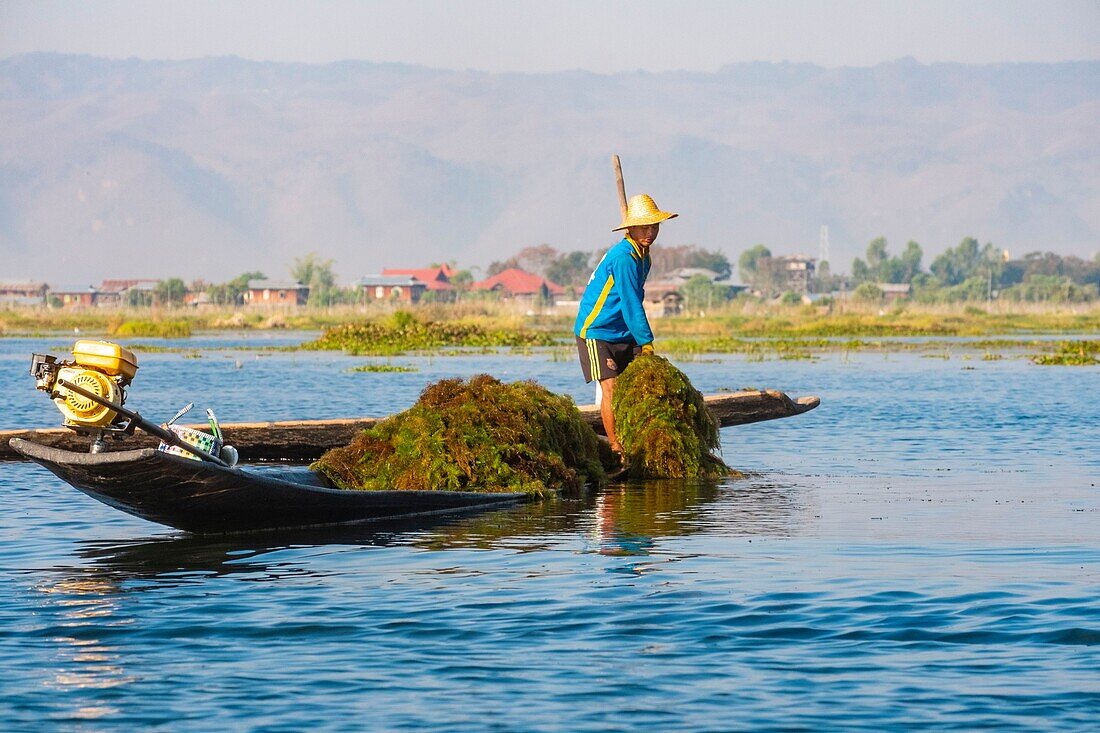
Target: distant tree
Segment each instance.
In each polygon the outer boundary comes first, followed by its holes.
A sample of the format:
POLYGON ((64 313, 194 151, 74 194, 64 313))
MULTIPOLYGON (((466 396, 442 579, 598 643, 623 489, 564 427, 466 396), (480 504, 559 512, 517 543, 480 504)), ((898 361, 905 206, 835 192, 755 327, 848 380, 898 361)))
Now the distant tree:
POLYGON ((574 251, 559 256, 546 267, 545 277, 553 282, 566 287, 580 287, 586 283, 591 273, 590 252, 574 251))
POLYGON ((770 250, 762 244, 758 244, 743 252, 739 257, 738 264, 739 270, 742 281, 755 287, 757 280, 761 274, 759 264, 762 259, 771 258, 772 254, 770 250))
POLYGON ((866 261, 855 257, 852 266, 852 280, 857 283, 869 282, 888 283, 910 283, 920 272, 923 253, 919 244, 914 241, 910 241, 900 257, 889 256, 887 239, 883 237, 877 237, 870 242, 866 251, 866 261))
POLYGON ((248 291, 249 282, 253 280, 262 280, 266 279, 265 274, 259 271, 249 271, 239 275, 226 284, 230 291, 234 296, 234 303, 242 302, 244 294, 248 291))
POLYGON ((1004 299, 1015 301, 1066 303, 1094 301, 1100 292, 1096 284, 1081 285, 1074 282, 1070 277, 1062 275, 1048 275, 1036 273, 1028 276, 1024 282, 1012 286, 1004 290, 1001 295, 1004 299))
POLYGON ((876 277, 880 275, 884 269, 888 268, 889 255, 887 251, 888 242, 886 238, 881 236, 872 240, 866 249, 867 265, 872 275, 876 277))
POLYGON ((728 278, 732 271, 732 266, 725 254, 717 250, 707 250, 695 245, 688 245, 668 246, 654 245, 651 252, 652 266, 650 277, 659 278, 675 270, 682 268, 699 268, 706 269, 716 272, 720 278, 728 278))
POLYGON ((883 291, 875 284, 871 282, 864 282, 853 290, 852 297, 855 299, 864 302, 877 303, 882 301, 883 297, 883 291))
POLYGON ((333 269, 334 261, 321 259, 317 253, 311 252, 300 258, 296 258, 294 265, 290 270, 291 276, 298 282, 308 286, 310 290, 308 304, 312 306, 329 306, 343 299, 337 291, 333 269))
POLYGON ((489 277, 511 268, 518 268, 541 276, 555 283, 568 287, 577 287, 583 285, 591 274, 590 265, 593 253, 586 251, 560 252, 548 244, 542 244, 525 248, 515 255, 504 260, 492 262, 486 270, 489 277))
POLYGON ((127 305, 131 307, 149 307, 153 305, 154 297, 153 293, 148 290, 140 290, 135 288, 131 288, 126 291, 125 301, 127 305))
POLYGON ((1005 262, 1000 272, 999 285, 1005 287, 1021 283, 1033 275, 1067 277, 1074 283, 1079 285, 1100 284, 1100 262, 1086 260, 1072 255, 1064 257, 1052 252, 1032 252, 1026 254, 1020 259, 1005 262))
POLYGON ((899 278, 888 282, 911 283, 914 277, 921 273, 923 254, 922 248, 916 241, 910 240, 907 244, 899 259, 900 266, 899 278))
POLYGON ((291 277, 298 282, 308 286, 316 279, 333 283, 335 278, 332 273, 333 260, 322 260, 316 252, 310 252, 304 256, 296 259, 290 270, 291 277))
POLYGON ((488 272, 490 276, 498 274, 506 269, 518 268, 547 278, 546 270, 548 266, 559 257, 559 252, 547 243, 535 246, 529 246, 522 249, 515 255, 505 260, 494 262, 489 265, 488 272))
POLYGON ((691 277, 679 290, 685 300, 688 307, 694 309, 709 309, 725 302, 728 298, 729 289, 715 284, 710 277, 701 274, 691 277))
POLYGON ((828 293, 842 289, 845 282, 844 276, 840 274, 833 274, 831 271, 831 266, 828 260, 823 260, 817 264, 814 277, 811 283, 811 292, 818 293, 828 293))
POLYGON ((472 273, 469 269, 457 270, 449 279, 453 287, 460 292, 466 292, 475 280, 472 273))
POLYGON ((211 302, 218 305, 239 305, 243 300, 243 295, 247 290, 249 281, 266 279, 264 273, 257 271, 250 271, 242 274, 223 284, 209 285, 206 290, 211 302))
POLYGON ((858 257, 853 260, 852 267, 852 279, 854 283, 859 284, 873 280, 874 276, 868 264, 858 257))
POLYGON ((154 286, 153 293, 154 299, 157 304, 174 306, 182 304, 187 293, 187 287, 183 280, 179 278, 172 278, 160 281, 154 286))
POLYGON ((968 279, 990 271, 995 260, 1000 260, 999 254, 989 242, 982 248, 974 237, 966 237, 954 249, 949 249, 935 259, 931 266, 932 273, 941 284, 947 286, 959 285, 968 279))

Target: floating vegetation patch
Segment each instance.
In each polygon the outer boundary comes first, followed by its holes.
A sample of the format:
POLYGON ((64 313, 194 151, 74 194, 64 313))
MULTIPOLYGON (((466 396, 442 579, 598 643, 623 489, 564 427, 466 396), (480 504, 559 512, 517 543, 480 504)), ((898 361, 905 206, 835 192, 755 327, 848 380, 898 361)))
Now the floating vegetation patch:
POLYGON ((419 371, 416 367, 400 365, 384 364, 368 363, 346 370, 353 373, 411 373, 419 371))
MULTIPOLYGON (((762 339, 751 339, 723 336, 714 337, 676 338, 662 340, 661 347, 664 352, 697 360, 698 354, 744 354, 751 362, 774 358, 792 360, 808 360, 813 358, 813 351, 834 351, 879 349, 881 343, 856 340, 843 340, 822 338, 762 339)), ((913 348, 908 345, 901 345, 901 348, 913 348)))
POLYGON ((408 312, 399 311, 387 320, 381 321, 349 324, 328 329, 317 340, 304 344, 302 348, 317 350, 341 350, 354 355, 388 355, 450 347, 518 347, 547 346, 555 343, 555 337, 549 333, 519 329, 488 329, 475 323, 420 320, 408 312))
POLYGON ((367 490, 459 490, 493 492, 524 492, 545 496, 559 489, 578 491, 587 483, 600 483, 606 479, 597 438, 570 398, 554 394, 534 382, 503 383, 487 374, 466 380, 446 378, 427 387, 413 407, 381 422, 359 435, 350 445, 328 451, 311 466, 341 488, 367 490))
POLYGON ((111 335, 118 337, 126 337, 131 336, 140 337, 189 338, 191 334, 191 326, 188 321, 181 319, 177 320, 126 320, 111 330, 111 335))
POLYGON ((1085 366, 1100 364, 1100 359, 1096 358, 1100 351, 1100 340, 1081 340, 1079 341, 1064 341, 1056 343, 1056 350, 1052 353, 1037 354, 1030 357, 1033 363, 1043 365, 1085 366))
POLYGON ((691 384, 685 375, 664 358, 656 356, 641 356, 634 360, 617 380, 612 402, 616 432, 628 459, 631 478, 687 478, 727 476, 733 473, 715 454, 719 447, 719 426, 708 410, 703 397, 691 384))

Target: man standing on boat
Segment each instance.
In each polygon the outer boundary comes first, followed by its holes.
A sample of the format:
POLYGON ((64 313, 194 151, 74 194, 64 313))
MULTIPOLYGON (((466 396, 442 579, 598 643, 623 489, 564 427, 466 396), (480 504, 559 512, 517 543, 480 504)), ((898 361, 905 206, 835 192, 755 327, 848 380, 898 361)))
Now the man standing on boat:
POLYGON ((624 451, 617 438, 611 404, 616 378, 638 354, 653 354, 653 336, 644 308, 644 284, 651 267, 649 250, 659 233, 660 223, 679 215, 660 210, 650 196, 640 193, 629 200, 622 223, 612 231, 626 231, 626 236, 609 250, 599 262, 589 280, 582 297, 574 329, 583 373, 587 382, 597 381, 599 385, 601 418, 612 449, 621 457, 624 451))

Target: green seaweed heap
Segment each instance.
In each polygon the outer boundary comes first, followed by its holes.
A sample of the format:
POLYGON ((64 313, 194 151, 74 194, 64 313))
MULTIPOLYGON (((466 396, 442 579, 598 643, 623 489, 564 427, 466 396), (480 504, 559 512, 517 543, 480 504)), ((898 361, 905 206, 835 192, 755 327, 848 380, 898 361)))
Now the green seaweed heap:
POLYGON ((616 431, 629 463, 629 475, 633 478, 691 478, 727 476, 733 473, 715 453, 720 448, 718 424, 708 410, 703 397, 691 384, 687 377, 667 360, 657 356, 640 356, 632 362, 617 380, 612 402, 616 431))
POLYGON ((556 395, 533 382, 503 383, 488 375, 478 375, 468 380, 444 379, 425 388, 415 406, 383 421, 359 435, 350 445, 330 450, 311 466, 340 488, 366 490, 435 490, 501 492, 524 492, 545 496, 561 489, 580 491, 587 482, 599 483, 605 480, 596 434, 586 425, 571 398, 556 395))

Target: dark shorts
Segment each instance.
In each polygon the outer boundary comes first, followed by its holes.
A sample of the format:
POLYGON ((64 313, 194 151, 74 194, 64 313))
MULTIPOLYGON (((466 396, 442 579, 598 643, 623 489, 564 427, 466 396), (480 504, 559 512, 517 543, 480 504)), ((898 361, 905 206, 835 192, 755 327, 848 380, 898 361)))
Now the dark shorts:
POLYGON ((614 343, 596 339, 585 339, 577 336, 578 353, 586 383, 590 383, 594 380, 600 381, 618 376, 640 352, 640 348, 634 343, 614 343))

